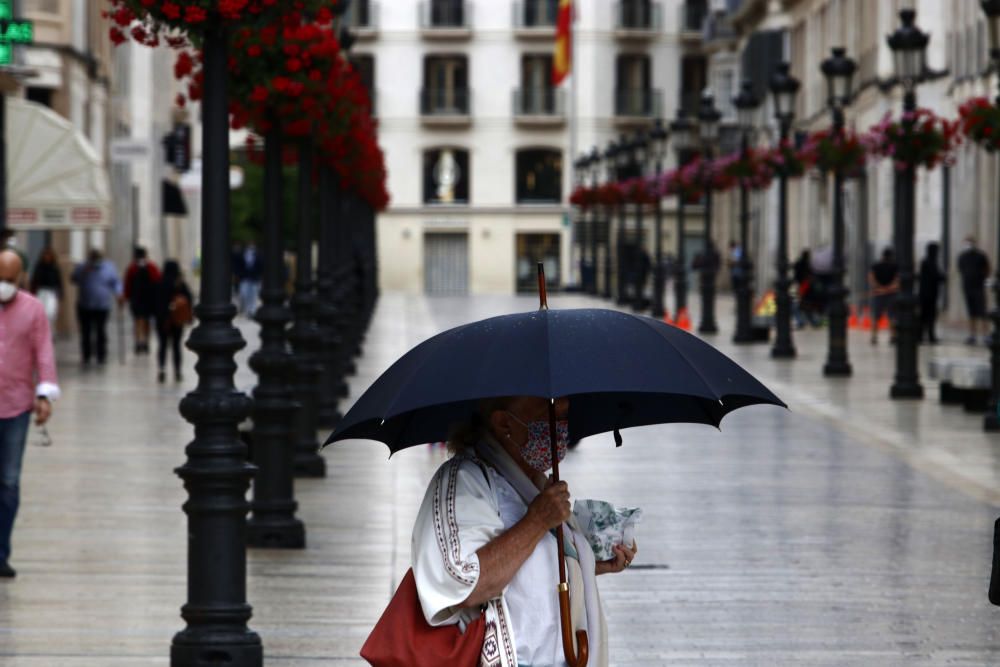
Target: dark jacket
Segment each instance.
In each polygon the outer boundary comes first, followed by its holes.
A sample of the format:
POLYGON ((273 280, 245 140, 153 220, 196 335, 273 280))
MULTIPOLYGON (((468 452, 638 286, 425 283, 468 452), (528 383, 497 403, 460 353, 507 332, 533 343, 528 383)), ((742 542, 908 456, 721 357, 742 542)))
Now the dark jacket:
POLYGON ((946 276, 939 266, 936 260, 925 257, 920 264, 918 293, 920 302, 924 307, 935 306, 938 300, 940 290, 940 286, 944 281, 946 276))

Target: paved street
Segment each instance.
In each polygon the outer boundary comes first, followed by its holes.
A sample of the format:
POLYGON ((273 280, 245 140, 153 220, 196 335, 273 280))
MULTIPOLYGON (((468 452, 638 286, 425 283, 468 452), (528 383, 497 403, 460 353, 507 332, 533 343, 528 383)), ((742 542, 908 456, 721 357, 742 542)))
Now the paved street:
MULTIPOLYGON (((635 567, 600 581, 610 624, 612 665, 1000 665, 1000 611, 986 602, 994 518, 1000 513, 1000 439, 981 432, 981 418, 938 403, 936 386, 927 382, 927 400, 909 404, 888 401, 893 349, 884 343, 873 349, 861 333, 852 334, 853 380, 822 379, 826 330, 804 332, 797 339, 801 357, 792 363, 771 361, 767 347, 732 348, 731 301, 720 303, 720 345, 786 400, 791 410, 754 406, 727 417, 721 430, 680 424, 625 431, 623 449, 615 450, 610 434, 585 440, 570 454, 563 473, 576 497, 594 497, 645 508, 635 567)), ((178 611, 185 598, 185 494, 172 470, 182 462, 192 429, 176 413, 176 402, 195 382, 190 368, 183 386, 155 384, 153 363, 144 359, 83 372, 72 346, 60 350, 64 395, 49 430, 55 444, 45 449, 30 435, 12 561, 20 576, 0 585, 0 664, 4 667, 74 667, 167 665, 170 639, 183 626, 178 611)), ((309 548, 305 552, 252 551, 249 558, 251 626, 263 636, 267 664, 281 667, 362 664, 356 653, 408 564, 410 529, 427 480, 445 456, 429 446, 410 449, 389 460, 383 445, 352 441, 326 451, 330 477, 296 483, 301 517, 307 525, 309 548)), ((532 297, 426 298, 385 293, 380 302, 351 386, 355 398, 377 374, 413 345, 443 328, 482 317, 536 307, 532 297)), ((556 295, 549 300, 554 308, 599 304, 585 297, 556 295)), ((255 382, 242 354, 238 386, 249 390, 255 382)), ((255 326, 243 321, 245 334, 255 341, 255 326)))

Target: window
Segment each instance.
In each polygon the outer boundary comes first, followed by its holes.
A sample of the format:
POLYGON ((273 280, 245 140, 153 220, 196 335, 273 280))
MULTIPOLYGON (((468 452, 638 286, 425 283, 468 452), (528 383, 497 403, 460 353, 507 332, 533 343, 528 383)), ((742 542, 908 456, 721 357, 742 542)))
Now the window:
POLYGON ((423 161, 424 202, 430 204, 445 204, 468 203, 470 174, 469 165, 469 156, 466 150, 454 148, 439 148, 425 151, 423 161))
POLYGON ((429 4, 430 20, 429 26, 433 27, 464 27, 466 24, 466 9, 462 0, 431 0, 429 4))
POLYGON ((447 115, 451 114, 464 115, 469 113, 469 98, 467 64, 465 56, 430 56, 425 59, 424 74, 424 87, 422 95, 422 113, 447 115))
POLYGON ((518 152, 516 158, 516 202, 521 203, 560 203, 562 199, 562 156, 560 151, 552 149, 526 149, 518 152))
POLYGON ((53 89, 40 87, 26 87, 26 99, 29 101, 40 104, 52 109, 53 89))
POLYGON ((617 61, 616 92, 616 114, 621 115, 649 115, 653 112, 652 93, 650 86, 651 73, 650 60, 648 56, 639 54, 625 54, 619 56, 617 61))
POLYGON ((701 94, 707 84, 707 61, 705 56, 683 56, 681 64, 681 108, 690 113, 696 112, 699 106, 701 94))
POLYGON ((519 293, 537 291, 537 262, 542 262, 544 266, 547 290, 556 291, 559 287, 561 282, 560 267, 560 235, 548 233, 517 234, 516 241, 516 288, 519 293))
POLYGON ((524 114, 550 114, 555 113, 555 90, 551 83, 553 64, 553 56, 545 54, 533 54, 523 56, 521 70, 521 94, 517 112, 524 114))
POLYGON ((521 9, 522 13, 521 18, 524 27, 550 27, 555 26, 557 20, 559 0, 526 0, 521 9))
POLYGON ((372 13, 369 0, 353 0, 348 7, 348 23, 353 28, 367 28, 372 26, 372 13))
MULTIPOLYGON (((619 7, 619 22, 618 27, 626 29, 633 29, 644 30, 653 27, 652 10, 652 4, 651 0, 621 0, 619 7)), ((700 23, 698 28, 700 31, 700 23)))

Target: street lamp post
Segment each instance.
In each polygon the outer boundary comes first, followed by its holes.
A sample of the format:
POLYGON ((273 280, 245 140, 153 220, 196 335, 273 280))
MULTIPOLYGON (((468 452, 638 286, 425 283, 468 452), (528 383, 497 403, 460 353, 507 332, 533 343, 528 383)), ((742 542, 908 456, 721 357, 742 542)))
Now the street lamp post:
MULTIPOLYGON (((616 254, 617 296, 616 301, 618 305, 624 305, 628 302, 627 285, 626 277, 627 271, 625 252, 627 225, 627 215, 628 203, 624 196, 620 205, 618 225, 616 235, 616 254)), ((619 138, 617 151, 615 153, 615 167, 613 175, 616 182, 621 182, 627 173, 631 162, 631 143, 623 133, 619 138)))
POLYGON ((305 531, 303 523, 295 517, 297 505, 294 499, 293 449, 290 424, 296 411, 289 384, 292 359, 287 349, 286 329, 291 316, 286 304, 283 274, 283 195, 282 158, 283 146, 280 123, 276 123, 265 139, 265 176, 264 271, 260 306, 254 315, 260 326, 261 347, 250 357, 250 365, 259 378, 253 393, 253 460, 259 469, 254 481, 251 514, 247 524, 248 546, 270 548, 305 548, 305 531))
MULTIPOLYGON (((595 200, 591 208, 590 243, 590 252, 592 260, 592 281, 588 293, 595 296, 599 293, 598 288, 599 256, 598 240, 600 224, 600 209, 595 200)), ((599 177, 601 157, 599 150, 594 146, 587 159, 590 181, 595 191, 599 184, 599 177)))
MULTIPOLYGON (((686 231, 685 226, 685 194, 681 189, 677 197, 677 228, 675 282, 675 321, 679 324, 686 320, 688 286, 687 279, 687 265, 685 242, 686 231)), ((682 168, 684 159, 694 147, 694 125, 688 118, 682 107, 677 113, 676 119, 671 123, 671 133, 675 150, 677 154, 677 169, 682 168)))
MULTIPOLYGON (((604 282, 602 293, 603 298, 611 299, 613 295, 612 284, 613 271, 612 267, 614 254, 613 250, 615 207, 609 204, 606 209, 606 219, 604 227, 606 232, 605 241, 604 282)), ((605 183, 610 184, 615 180, 616 163, 618 150, 618 146, 616 142, 610 140, 603 154, 603 167, 605 183)))
MULTIPOLYGON (((833 267, 828 311, 829 329, 828 357, 823 369, 823 375, 844 377, 852 375, 852 367, 848 359, 847 328, 848 310, 846 300, 848 292, 844 284, 844 246, 845 236, 843 206, 843 190, 844 172, 838 165, 834 172, 833 213, 833 267)), ((857 68, 855 61, 847 57, 845 48, 833 48, 831 57, 822 62, 821 70, 828 83, 828 102, 833 118, 833 132, 837 140, 842 140, 845 126, 844 109, 852 97, 852 81, 857 68)))
POLYGON ((258 667, 264 663, 261 638, 246 625, 253 611, 246 599, 246 516, 249 509, 246 493, 255 468, 246 461, 246 449, 239 436, 238 425, 250 413, 250 399, 234 387, 235 353, 246 345, 239 331, 231 324, 236 312, 231 296, 229 177, 229 125, 227 95, 227 52, 229 37, 225 28, 217 26, 207 31, 202 42, 204 82, 202 109, 203 134, 202 209, 201 231, 203 255, 199 303, 196 308, 199 324, 192 332, 186 345, 197 354, 198 386, 180 402, 180 412, 194 427, 194 440, 186 447, 186 462, 176 470, 189 496, 182 508, 187 515, 187 601, 180 614, 188 626, 173 637, 171 648, 171 667, 195 667, 210 661, 235 667, 258 667))
MULTIPOLYGON (((902 170, 896 170, 897 194, 895 211, 896 233, 895 245, 899 264, 899 290, 896 300, 896 375, 889 395, 895 399, 923 399, 923 388, 919 381, 916 309, 916 299, 914 293, 914 255, 915 187, 916 165, 908 161, 902 170)), ((902 24, 888 39, 888 44, 893 53, 897 77, 904 87, 904 123, 912 123, 911 115, 917 108, 915 88, 924 70, 925 51, 930 36, 915 26, 915 11, 906 9, 899 12, 902 24)))
MULTIPOLYGON (((749 253, 749 226, 750 220, 749 187, 744 178, 740 183, 740 235, 741 251, 739 259, 738 281, 736 287, 736 327, 732 342, 739 344, 746 344, 754 342, 752 330, 752 314, 753 266, 749 253)), ((733 103, 737 110, 738 120, 741 132, 741 150, 744 160, 748 159, 750 150, 751 136, 754 131, 755 116, 760 102, 754 93, 752 82, 744 81, 740 93, 734 98, 733 103)))
MULTIPOLYGON (((714 334, 718 332, 715 314, 716 281, 718 272, 719 256, 715 248, 712 231, 713 213, 713 194, 711 181, 712 175, 706 171, 705 176, 706 182, 705 193, 702 260, 700 275, 701 300, 702 304, 698 332, 704 334, 714 334)), ((702 97, 701 104, 698 114, 698 126, 704 157, 703 164, 708 165, 712 159, 714 146, 718 138, 718 131, 721 114, 715 107, 713 95, 707 91, 702 97)))
POLYGON ((649 135, 652 154, 655 163, 654 170, 656 179, 654 211, 654 272, 653 301, 651 311, 653 318, 661 320, 665 317, 664 296, 663 247, 662 240, 662 197, 659 191, 659 184, 663 168, 663 162, 667 147, 668 133, 661 119, 657 118, 649 135))
MULTIPOLYGON (((984 420, 984 430, 989 431, 1000 431, 1000 419, 998 413, 1000 409, 1000 234, 998 234, 997 263, 997 273, 993 287, 996 306, 990 314, 993 324, 993 333, 990 345, 991 353, 991 397, 984 420)), ((990 42, 990 57, 993 63, 994 72, 1000 77, 1000 0, 982 0, 981 5, 988 18, 990 42)), ((997 96, 995 104, 1000 107, 1000 95, 997 96)))
MULTIPOLYGON (((779 228, 776 264, 777 274, 775 286, 776 296, 776 339, 771 351, 772 358, 785 359, 795 358, 796 354, 791 331, 791 299, 790 290, 791 282, 789 277, 787 204, 788 196, 788 167, 782 167, 779 171, 779 228)), ((789 63, 783 62, 778 64, 770 80, 770 88, 774 99, 776 114, 780 131, 780 143, 783 147, 788 142, 791 126, 794 119, 795 99, 800 86, 799 81, 791 76, 789 63)))
MULTIPOLYGON (((577 237, 579 245, 579 265, 581 290, 585 293, 590 293, 590 276, 588 256, 588 237, 586 207, 581 205, 577 209, 577 237)), ((574 189, 580 189, 586 183, 586 173, 588 165, 588 155, 584 152, 573 163, 574 189)))
MULTIPOLYGON (((631 267, 634 278, 632 289, 632 301, 631 305, 634 310, 641 310, 643 299, 643 270, 644 235, 643 210, 645 205, 641 200, 640 196, 635 203, 635 238, 633 247, 631 267)), ((634 173, 634 178, 641 179, 645 177, 645 168, 649 151, 649 141, 646 133, 640 130, 636 132, 630 145, 632 150, 631 154, 634 173)))
POLYGON ((338 409, 338 399, 348 394, 348 388, 343 377, 343 365, 340 361, 341 337, 337 326, 338 314, 334 291, 334 226, 340 223, 337 214, 340 195, 338 191, 337 178, 329 164, 321 164, 319 171, 319 223, 317 279, 317 320, 320 327, 321 355, 323 374, 320 380, 317 413, 318 426, 322 428, 333 428, 342 416, 338 409))

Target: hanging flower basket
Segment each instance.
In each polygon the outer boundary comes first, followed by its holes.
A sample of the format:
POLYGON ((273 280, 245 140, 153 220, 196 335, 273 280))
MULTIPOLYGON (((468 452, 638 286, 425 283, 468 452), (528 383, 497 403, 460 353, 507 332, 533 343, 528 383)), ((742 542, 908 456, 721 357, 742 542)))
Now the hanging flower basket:
POLYGON ((880 157, 892 159, 897 170, 902 170, 911 165, 932 169, 942 163, 950 164, 953 160, 953 154, 961 139, 959 132, 959 121, 951 121, 938 116, 928 109, 919 109, 915 112, 906 113, 898 120, 893 120, 890 112, 868 134, 865 140, 871 152, 880 157))
POLYGON ((993 104, 985 97, 979 97, 968 100, 959 107, 959 122, 961 131, 964 136, 988 151, 993 152, 1000 149, 1000 108, 993 104))
POLYGON ((651 205, 656 203, 658 198, 656 188, 645 178, 637 177, 625 181, 620 184, 624 199, 629 203, 643 205, 651 205))
POLYGON ((598 203, 604 206, 617 206, 625 203, 625 194, 619 183, 607 183, 597 187, 596 198, 598 203))
POLYGON ((771 164, 767 159, 767 151, 760 149, 752 148, 745 152, 741 151, 717 160, 715 168, 720 173, 729 181, 734 184, 746 187, 752 190, 758 190, 768 188, 774 177, 774 170, 771 164))
POLYGON ((110 8, 104 15, 111 21, 110 39, 116 46, 130 40, 143 45, 154 47, 161 44, 161 39, 173 48, 180 48, 192 42, 197 43, 201 35, 213 25, 223 24, 231 27, 258 26, 290 12, 305 12, 321 21, 332 18, 332 8, 344 0, 110 0, 110 8))
POLYGON ((599 203, 596 189, 588 186, 579 186, 570 194, 570 203, 575 206, 584 210, 591 208, 599 203))
POLYGON ((861 137, 851 130, 844 130, 839 133, 829 130, 820 130, 809 135, 800 153, 807 155, 807 160, 824 172, 839 172, 846 175, 857 174, 866 164, 868 153, 861 137))
POLYGON ((803 176, 814 164, 813 160, 815 156, 808 151, 797 148, 788 140, 784 140, 764 154, 764 159, 771 170, 776 174, 784 173, 787 178, 798 178, 803 176))

